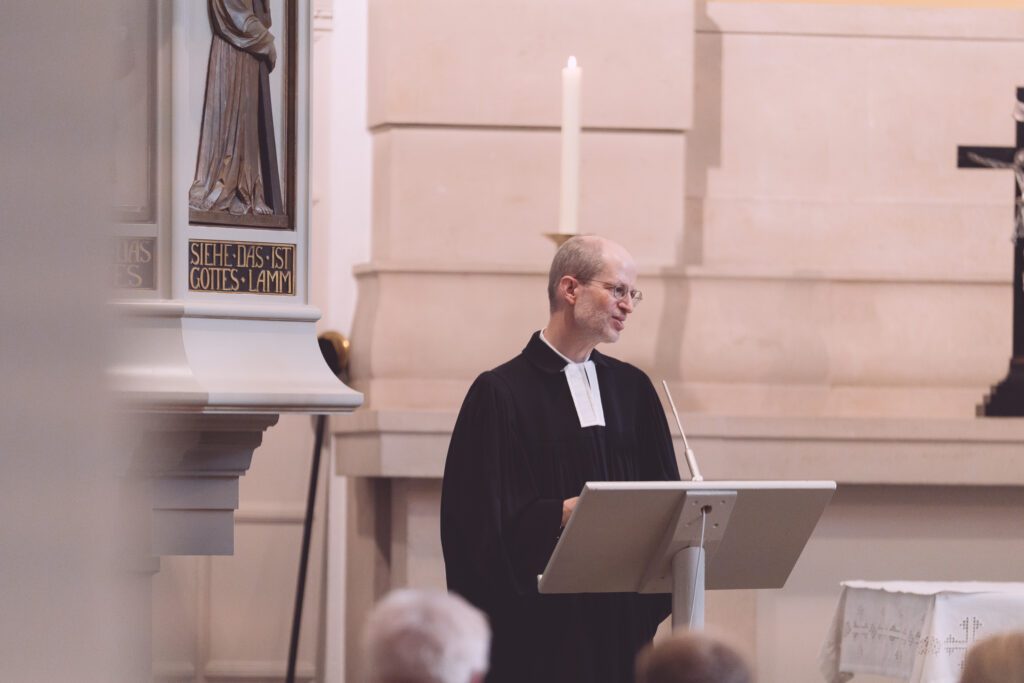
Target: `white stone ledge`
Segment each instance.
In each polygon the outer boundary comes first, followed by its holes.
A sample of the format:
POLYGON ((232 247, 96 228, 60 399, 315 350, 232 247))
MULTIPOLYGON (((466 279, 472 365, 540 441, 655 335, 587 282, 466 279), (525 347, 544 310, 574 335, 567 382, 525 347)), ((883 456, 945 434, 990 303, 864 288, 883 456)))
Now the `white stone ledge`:
MULTIPOLYGON (((692 445, 707 479, 761 479, 772 480, 832 479, 847 485, 933 485, 1024 486, 1024 469, 1020 465, 1021 446, 1024 442, 1024 419, 957 419, 949 420, 868 418, 773 418, 695 415, 682 415, 692 445)), ((408 411, 365 411, 331 423, 336 453, 336 474, 361 477, 412 478, 441 478, 455 413, 408 411)), ((683 453, 682 442, 673 426, 677 457, 683 453)), ((680 471, 686 476, 685 463, 679 460, 680 471)))
POLYGON ((178 301, 118 301, 114 309, 124 314, 120 328, 120 359, 107 373, 118 398, 145 410, 179 412, 275 414, 285 412, 310 413, 350 411, 362 403, 361 396, 342 384, 328 369, 317 346, 315 324, 321 313, 313 306, 293 307, 178 301))
POLYGON ((697 33, 744 33, 857 37, 872 38, 958 39, 985 41, 1024 42, 1024 11, 996 9, 946 9, 853 5, 822 5, 807 3, 757 3, 706 0, 698 3, 696 15, 697 33))
POLYGON ((282 321, 317 322, 321 316, 320 310, 313 306, 296 306, 252 305, 233 303, 198 302, 178 300, 146 300, 124 299, 111 302, 116 309, 127 315, 166 318, 201 318, 282 321))

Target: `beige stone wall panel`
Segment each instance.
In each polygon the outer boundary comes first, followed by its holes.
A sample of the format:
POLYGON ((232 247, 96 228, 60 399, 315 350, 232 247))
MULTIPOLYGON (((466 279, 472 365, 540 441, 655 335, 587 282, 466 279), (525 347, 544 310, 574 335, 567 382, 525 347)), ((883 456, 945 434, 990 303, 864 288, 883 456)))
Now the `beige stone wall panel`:
POLYGON ((198 593, 200 564, 209 560, 190 556, 168 556, 161 559, 159 572, 154 575, 152 585, 153 614, 152 625, 153 662, 154 680, 160 683, 174 683, 194 680, 198 670, 199 655, 197 651, 199 640, 197 636, 200 602, 198 593))
POLYGON ((888 271, 935 279, 967 277, 1009 278, 1012 271, 1012 249, 1009 242, 1012 228, 1012 179, 988 176, 1003 185, 1003 204, 891 203, 834 202, 809 199, 782 202, 766 198, 687 198, 683 263, 698 265, 737 267, 785 266, 797 271, 859 271, 867 273, 888 271))
MULTIPOLYGON (((841 414, 877 414, 887 406, 900 414, 953 414, 966 408, 964 397, 977 396, 1003 376, 1010 349, 1010 284, 997 281, 930 282, 900 279, 894 274, 878 279, 736 273, 694 268, 679 274, 642 273, 645 300, 631 318, 620 342, 604 350, 646 370, 656 381, 665 378, 683 383, 685 404, 690 409, 786 414, 786 407, 799 413, 818 414, 827 407, 841 414), (934 397, 919 403, 926 387, 937 391, 934 397)), ((536 271, 489 272, 391 267, 365 268, 358 279, 367 284, 361 300, 374 314, 367 328, 358 321, 353 333, 355 349, 372 349, 353 368, 361 389, 367 389, 374 407, 446 410, 457 406, 468 383, 480 372, 519 353, 529 333, 545 324, 544 275, 536 271)))
POLYGON ((1001 12, 1001 25, 987 12, 926 12, 898 9, 737 5, 719 2, 707 5, 697 42, 697 109, 689 143, 687 171, 688 227, 701 247, 688 255, 687 262, 711 265, 783 263, 794 267, 875 268, 901 265, 911 272, 1008 272, 1010 251, 1005 240, 1012 227, 1012 178, 1009 171, 957 169, 956 145, 1007 145, 1013 142, 1012 98, 1021 79, 1016 65, 1024 58, 1024 40, 1007 25, 1024 26, 1024 13, 1001 12))
MULTIPOLYGON (((286 668, 301 537, 302 507, 287 521, 267 521, 240 525, 236 530, 236 556, 215 559, 210 577, 210 613, 209 650, 206 671, 212 677, 263 677, 281 679, 286 668)), ((306 587, 310 590, 303 612, 301 650, 297 668, 307 677, 315 667, 320 613, 314 598, 319 591, 322 562, 322 543, 316 543, 311 546, 306 587)))
POLYGON ((693 278, 685 314, 686 323, 680 345, 684 381, 698 382, 875 386, 984 386, 1001 378, 1010 352, 1010 291, 1009 285, 794 279, 721 278, 712 276, 693 278))
POLYGON ((570 54, 576 56, 583 70, 582 121, 584 127, 685 130, 692 119, 693 0, 647 0, 641 3, 625 3, 608 0, 571 0, 555 3, 539 0, 446 0, 426 3, 395 0, 375 0, 370 3, 369 52, 369 124, 424 124, 487 126, 560 126, 560 72, 570 54))
POLYGON ((717 415, 758 416, 776 419, 794 415, 823 417, 884 418, 918 418, 925 415, 930 419, 964 418, 974 416, 976 408, 990 388, 985 384, 965 387, 863 386, 797 384, 780 385, 748 382, 732 383, 708 382, 688 382, 671 386, 678 408, 688 412, 717 415))
POLYGON ((371 378, 396 378, 425 380, 470 379, 483 370, 493 367, 517 354, 525 345, 530 333, 544 325, 547 318, 545 280, 541 274, 499 274, 483 275, 472 273, 407 271, 393 272, 376 270, 357 274, 360 285, 360 305, 373 312, 368 316, 358 316, 354 324, 352 339, 354 350, 353 378, 362 381, 371 378), (513 329, 522 331, 516 334, 508 333, 513 329), (371 350, 365 356, 361 349, 371 350))
POLYGON ((441 481, 435 478, 425 479, 398 479, 392 485, 392 519, 398 520, 393 536, 391 563, 394 578, 399 585, 425 589, 446 590, 446 585, 442 549, 440 543, 440 510, 438 504, 441 492, 441 481))
MULTIPOLYGON (((556 131, 400 128, 375 135, 374 261, 392 260, 431 263, 547 264, 555 247, 543 234, 557 231, 559 192, 560 137, 556 131)), ((639 262, 649 267, 674 265, 679 260, 678 245, 683 223, 685 137, 681 134, 641 132, 588 132, 582 135, 580 231, 606 235, 627 244, 639 262)))
POLYGON ((1020 76, 1013 65, 1024 58, 1024 42, 942 41, 866 37, 845 39, 839 51, 834 37, 816 36, 706 34, 698 40, 698 77, 705 88, 723 93, 719 99, 702 98, 694 131, 693 164, 704 167, 712 154, 717 159, 704 184, 689 186, 691 194, 723 197, 742 196, 874 201, 998 201, 1003 198, 984 174, 956 170, 956 144, 1010 144, 1013 140, 1013 100, 1020 76), (722 132, 719 136, 704 136, 700 123, 714 115, 722 132))

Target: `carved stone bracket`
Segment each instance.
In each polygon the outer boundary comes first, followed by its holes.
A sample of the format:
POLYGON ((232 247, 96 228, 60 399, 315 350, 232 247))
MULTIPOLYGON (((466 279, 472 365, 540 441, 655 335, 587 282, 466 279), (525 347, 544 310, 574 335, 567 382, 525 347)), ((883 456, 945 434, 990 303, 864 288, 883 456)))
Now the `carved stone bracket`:
POLYGON ((233 515, 239 500, 239 479, 249 468, 254 450, 261 444, 264 431, 278 421, 278 415, 258 414, 236 415, 224 414, 148 413, 137 416, 132 454, 131 479, 141 494, 139 502, 151 511, 149 529, 152 555, 228 555, 233 553, 233 515))

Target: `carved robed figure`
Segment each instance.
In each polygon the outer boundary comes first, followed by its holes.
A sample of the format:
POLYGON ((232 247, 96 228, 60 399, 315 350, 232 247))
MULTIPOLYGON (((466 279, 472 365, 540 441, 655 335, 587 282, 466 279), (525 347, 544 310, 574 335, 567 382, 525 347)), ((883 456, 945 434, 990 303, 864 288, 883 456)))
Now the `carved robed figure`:
POLYGON ((281 214, 282 203, 272 115, 270 104, 268 76, 276 62, 275 36, 269 30, 271 22, 267 0, 208 0, 212 35, 201 133, 194 181, 189 192, 189 207, 194 211, 225 213, 235 216, 281 214))

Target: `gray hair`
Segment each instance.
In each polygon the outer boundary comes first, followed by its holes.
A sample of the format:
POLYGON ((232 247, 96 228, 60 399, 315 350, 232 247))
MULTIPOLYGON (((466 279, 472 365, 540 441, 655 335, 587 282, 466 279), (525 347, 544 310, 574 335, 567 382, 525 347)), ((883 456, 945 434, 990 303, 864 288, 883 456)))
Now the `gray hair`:
POLYGON ((603 248, 600 240, 591 236, 575 236, 570 238, 559 247, 552 261, 549 273, 548 288, 549 308, 553 313, 558 307, 558 300, 557 295, 559 283, 564 276, 572 276, 583 282, 589 281, 596 277, 604 267, 603 248))
POLYGON ((369 683, 468 683, 475 674, 482 674, 487 672, 491 633, 487 620, 483 613, 457 595, 434 591, 405 589, 392 592, 379 602, 369 616, 364 632, 364 652, 369 683))
POLYGON ((655 645, 648 645, 639 653, 636 664, 636 683, 752 683, 753 676, 749 667, 740 654, 726 642, 705 634, 691 631, 671 636, 655 645))

